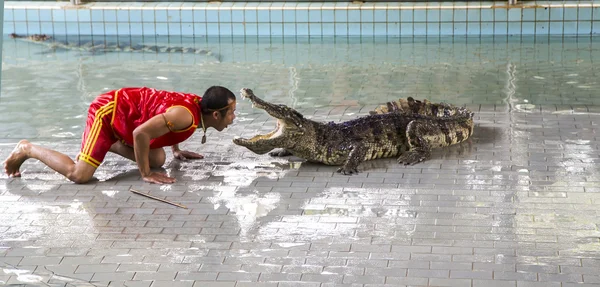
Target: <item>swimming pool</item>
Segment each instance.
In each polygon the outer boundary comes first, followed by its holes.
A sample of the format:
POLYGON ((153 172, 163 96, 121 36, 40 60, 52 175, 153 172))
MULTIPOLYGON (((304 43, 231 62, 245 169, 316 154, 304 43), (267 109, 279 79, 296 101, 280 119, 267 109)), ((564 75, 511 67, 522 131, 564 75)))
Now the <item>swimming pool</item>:
POLYGON ((26 138, 74 156, 78 153, 86 108, 95 95, 122 86, 147 86, 202 94, 209 85, 223 85, 236 92, 247 86, 267 100, 290 105, 312 119, 336 121, 353 118, 388 100, 409 96, 470 106, 476 114, 476 130, 470 143, 435 151, 431 160, 408 168, 394 163, 394 159, 367 162, 358 176, 337 175, 334 167, 305 164, 253 154, 231 143, 232 137, 270 130, 276 125, 262 110, 252 110, 248 102, 239 101, 236 122, 223 133, 208 132, 207 145, 199 145, 199 134, 182 146, 203 153, 206 159, 192 162, 168 161, 164 169, 178 178, 177 184, 162 186, 141 183, 135 164, 110 155, 98 171, 99 182, 83 186, 71 184, 37 162, 27 161, 22 179, 0 178, 0 283, 44 282, 102 286, 161 285, 204 286, 218 280, 233 287, 257 281, 284 286, 325 286, 329 283, 483 286, 498 282, 516 286, 534 281, 596 283, 599 263, 598 223, 598 119, 597 74, 598 44, 596 38, 508 37, 375 38, 356 37, 131 38, 97 37, 93 40, 145 43, 150 46, 184 46, 213 51, 212 55, 119 52, 94 55, 77 51, 48 52, 41 46, 4 39, 2 89, 0 100, 0 157, 5 158, 19 139, 26 138), (127 192, 132 187, 189 206, 181 210, 127 192))
MULTIPOLYGON (((194 47, 212 51, 212 55, 172 53, 142 53, 120 52, 91 54, 79 51, 52 51, 41 45, 5 38, 0 121, 3 140, 26 137, 55 138, 77 138, 83 128, 83 116, 92 97, 106 90, 124 86, 147 86, 202 94, 209 85, 223 85, 237 92, 241 87, 250 87, 268 100, 287 104, 309 114, 320 107, 339 106, 349 110, 348 117, 363 112, 362 108, 375 106, 389 100, 409 96, 462 105, 494 105, 526 110, 549 106, 598 106, 600 102, 594 91, 598 90, 598 69, 596 61, 600 55, 597 38, 583 37, 475 37, 396 38, 332 37, 254 37, 188 38, 110 37, 94 37, 95 42, 134 43, 155 46, 194 47)), ((67 40, 86 42, 90 38, 71 36, 67 40)), ((249 113, 247 105, 240 105, 240 112, 249 113)), ((58 35, 57 40, 66 40, 58 35)))

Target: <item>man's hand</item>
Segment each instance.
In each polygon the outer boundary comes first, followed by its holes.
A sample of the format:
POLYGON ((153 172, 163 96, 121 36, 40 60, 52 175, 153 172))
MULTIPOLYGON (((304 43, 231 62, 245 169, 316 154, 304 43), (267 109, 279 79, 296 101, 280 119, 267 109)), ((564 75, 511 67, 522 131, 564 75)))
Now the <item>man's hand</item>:
POLYGON ((172 183, 176 182, 176 179, 168 176, 165 173, 151 172, 147 175, 142 177, 144 181, 152 183, 160 184, 167 183, 172 183))
POLYGON ((201 159, 205 158, 201 154, 189 151, 177 150, 172 152, 175 158, 180 160, 193 159, 201 159))

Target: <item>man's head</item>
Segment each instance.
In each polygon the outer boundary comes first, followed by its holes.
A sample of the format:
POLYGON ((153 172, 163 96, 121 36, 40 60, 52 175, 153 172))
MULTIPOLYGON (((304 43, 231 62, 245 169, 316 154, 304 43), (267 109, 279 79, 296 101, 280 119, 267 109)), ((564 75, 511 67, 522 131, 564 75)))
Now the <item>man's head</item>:
POLYGON ((202 97, 201 106, 202 118, 218 131, 221 131, 229 125, 232 124, 235 118, 236 102, 236 98, 235 94, 225 87, 219 86, 212 86, 207 89, 202 97))

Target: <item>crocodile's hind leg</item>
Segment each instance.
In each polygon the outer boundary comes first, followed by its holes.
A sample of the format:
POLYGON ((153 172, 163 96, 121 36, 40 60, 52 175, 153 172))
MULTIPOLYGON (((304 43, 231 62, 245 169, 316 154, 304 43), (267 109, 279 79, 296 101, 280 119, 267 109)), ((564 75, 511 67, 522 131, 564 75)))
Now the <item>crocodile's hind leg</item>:
POLYGON ((358 167, 365 157, 367 150, 366 145, 357 143, 350 148, 351 150, 345 163, 342 167, 336 171, 345 175, 350 174, 354 174, 352 173, 358 174, 358 167))
POLYGON ((468 117, 460 117, 453 120, 433 120, 421 119, 412 121, 407 125, 406 132, 406 138, 408 146, 408 151, 403 153, 398 159, 398 163, 413 164, 429 159, 432 148, 436 148, 445 147, 460 143, 470 138, 473 132, 473 121, 471 116, 468 117))
POLYGON ((407 136, 408 151, 403 152, 398 159, 398 163, 403 163, 406 165, 412 165, 430 158, 432 147, 440 147, 446 145, 446 135, 441 128, 432 121, 418 120, 414 120, 407 125, 406 138, 407 136))

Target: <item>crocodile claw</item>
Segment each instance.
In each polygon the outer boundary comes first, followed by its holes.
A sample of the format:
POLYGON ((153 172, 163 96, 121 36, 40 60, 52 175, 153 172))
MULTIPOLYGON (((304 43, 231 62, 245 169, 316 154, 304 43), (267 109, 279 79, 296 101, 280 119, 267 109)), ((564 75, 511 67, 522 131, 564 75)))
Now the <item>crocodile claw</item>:
POLYGON ((404 163, 404 165, 413 165, 426 159, 426 153, 417 151, 410 151, 401 155, 398 159, 398 163, 404 163))
POLYGON ((270 152, 269 153, 270 156, 277 157, 283 157, 287 156, 292 155, 292 153, 284 149, 280 149, 270 152))
POLYGON ((337 172, 346 175, 358 174, 359 173, 357 168, 350 168, 342 167, 338 169, 337 172))

